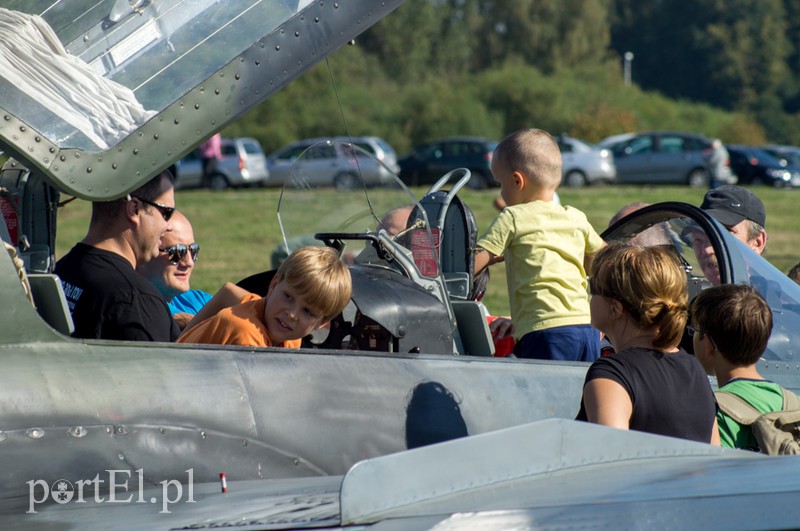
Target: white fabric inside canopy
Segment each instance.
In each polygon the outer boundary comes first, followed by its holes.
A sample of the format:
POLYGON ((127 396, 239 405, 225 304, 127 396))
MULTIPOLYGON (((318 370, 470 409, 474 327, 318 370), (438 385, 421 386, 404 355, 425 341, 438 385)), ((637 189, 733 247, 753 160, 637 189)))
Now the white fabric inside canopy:
POLYGON ((106 149, 146 120, 155 113, 144 109, 130 89, 98 74, 87 64, 79 58, 69 54, 45 20, 40 17, 0 8, 0 75, 40 104, 89 138, 98 148, 106 149))

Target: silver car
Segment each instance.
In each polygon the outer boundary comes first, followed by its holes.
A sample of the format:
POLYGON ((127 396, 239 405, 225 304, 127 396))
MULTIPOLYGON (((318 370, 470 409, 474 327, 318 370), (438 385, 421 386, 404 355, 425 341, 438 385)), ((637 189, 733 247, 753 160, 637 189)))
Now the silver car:
POLYGON ((634 135, 611 146, 618 175, 618 182, 626 184, 687 184, 693 187, 707 187, 709 183, 708 158, 712 150, 712 141, 701 135, 692 133, 664 131, 654 131, 634 135))
POLYGON ((216 171, 204 180, 202 159, 197 148, 177 163, 173 169, 176 177, 176 188, 207 187, 216 190, 221 190, 231 187, 254 186, 263 185, 269 175, 267 167, 266 157, 260 144, 256 139, 245 137, 230 139, 222 139, 221 145, 222 159, 217 162, 216 171))
POLYGON ((366 143, 365 139, 377 137, 354 137, 352 145, 347 138, 315 138, 303 140, 290 144, 271 154, 267 159, 270 176, 266 184, 273 186, 281 186, 292 180, 303 186, 333 186, 338 190, 346 190, 358 187, 362 181, 367 186, 387 185, 393 183, 393 175, 397 170, 396 156, 390 146, 382 155, 390 157, 381 165, 364 153, 376 154, 374 142, 366 148, 361 146, 366 143))
MULTIPOLYGON (((380 137, 372 136, 366 136, 362 137, 352 137, 352 143, 373 156, 384 164, 389 169, 397 175, 400 170, 397 159, 397 155, 393 147, 380 137)), ((330 140, 340 142, 349 142, 351 139, 347 137, 335 137, 330 140)))
POLYGON ((617 172, 612 153, 607 149, 598 149, 582 141, 565 135, 556 137, 562 156, 562 184, 571 187, 579 187, 589 184, 603 184, 616 182, 617 172))

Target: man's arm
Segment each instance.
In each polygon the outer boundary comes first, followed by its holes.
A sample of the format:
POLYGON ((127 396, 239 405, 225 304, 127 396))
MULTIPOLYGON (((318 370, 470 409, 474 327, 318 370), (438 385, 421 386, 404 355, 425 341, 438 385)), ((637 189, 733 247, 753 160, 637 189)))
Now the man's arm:
POLYGON ((230 282, 226 282, 218 291, 200 310, 183 329, 183 335, 194 326, 208 318, 213 316, 223 309, 240 303, 244 297, 252 293, 230 282))

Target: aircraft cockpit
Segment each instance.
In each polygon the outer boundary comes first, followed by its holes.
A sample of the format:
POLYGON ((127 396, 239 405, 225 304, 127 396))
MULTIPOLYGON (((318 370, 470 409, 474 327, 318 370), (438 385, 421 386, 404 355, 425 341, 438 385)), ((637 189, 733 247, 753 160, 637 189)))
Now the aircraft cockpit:
POLYGON ((723 283, 747 283, 752 285, 765 297, 773 312, 773 332, 763 359, 767 361, 797 362, 800 354, 800 336, 796 332, 796 324, 800 318, 800 287, 780 271, 738 239, 706 213, 696 207, 681 203, 658 203, 634 212, 607 229, 602 235, 607 241, 620 240, 643 245, 668 245, 673 248, 686 269, 689 294, 690 299, 706 287, 723 283))
MULTIPOLYGON (((263 495, 280 493, 277 527, 336 527, 373 522, 340 516, 335 504, 380 498, 382 487, 427 487, 441 498, 469 497, 458 511, 469 511, 477 498, 467 464, 485 464, 474 456, 494 456, 504 467, 481 470, 500 505, 512 508, 519 472, 539 476, 544 524, 552 520, 552 508, 572 518, 568 503, 596 509, 613 484, 620 515, 647 514, 665 495, 689 493, 680 513, 691 516, 704 492, 687 490, 686 484, 722 486, 711 515, 738 518, 752 491, 733 498, 728 487, 741 477, 732 454, 696 444, 575 423, 588 363, 492 358, 483 315, 477 312, 470 259, 472 227, 457 195, 470 172, 455 171, 418 199, 391 175, 379 186, 364 186, 363 172, 388 170, 352 146, 337 201, 319 200, 309 175, 297 168, 280 201, 280 218, 286 246, 296 236, 309 236, 352 260, 354 299, 329 336, 310 348, 286 349, 69 338, 69 322, 41 319, 48 306, 22 286, 25 271, 57 292, 61 285, 54 273, 56 218, 62 194, 98 202, 124 197, 402 4, 402 0, 0 0, 0 149, 11 157, 0 173, 0 238, 21 260, 0 251, 0 486, 0 520, 12 527, 202 527, 246 524, 265 507, 263 495), (363 481, 356 498, 339 493, 340 478, 324 478, 326 507, 313 520, 292 520, 320 486, 313 476, 344 474, 373 458, 393 455, 389 472, 378 481, 363 481), (143 498, 144 486, 192 490, 197 481, 197 503, 181 505, 175 520, 160 513, 156 498, 143 498), (135 500, 116 513, 96 511, 99 499, 125 483, 116 501, 135 500), (405 227, 391 234, 382 216, 398 206, 411 207, 405 227), (531 461, 527 452, 512 455, 537 436, 557 450, 531 461), (63 504, 67 484, 84 486, 89 507, 63 504), (644 464, 657 466, 674 491, 648 476, 627 474, 644 464), (220 493, 220 474, 238 482, 239 492, 220 493), (468 447, 455 454, 446 446, 418 447, 460 439, 468 447), (550 424, 527 427, 509 440, 506 429, 543 420, 550 424), (507 470, 508 491, 494 489, 498 470, 507 470), (431 463, 452 463, 459 474, 439 474, 431 463), (631 511, 633 490, 653 496, 631 511), (469 436, 496 433, 474 450, 469 436), (711 465, 729 475, 702 475, 711 465), (674 456, 685 456, 683 469, 672 466, 674 456), (594 482, 573 473, 587 468, 594 482), (575 502, 575 484, 587 493, 575 502), (232 519, 214 521, 219 509, 232 519), (143 490, 126 489, 134 478, 143 490)), ((751 282, 773 307, 776 323, 762 375, 796 390, 800 288, 693 205, 663 202, 637 211, 605 231, 604 238, 673 247, 684 264, 691 292, 722 282, 751 282)), ((414 492, 400 499, 402 507, 423 503, 414 492)), ((748 478, 763 478, 759 463, 754 457, 748 478)), ((782 499, 796 500, 797 482, 782 499)), ((381 509, 361 502, 362 513, 381 509)), ((416 523, 431 525, 427 511, 416 523)), ((793 474, 770 476, 791 482, 793 474)))

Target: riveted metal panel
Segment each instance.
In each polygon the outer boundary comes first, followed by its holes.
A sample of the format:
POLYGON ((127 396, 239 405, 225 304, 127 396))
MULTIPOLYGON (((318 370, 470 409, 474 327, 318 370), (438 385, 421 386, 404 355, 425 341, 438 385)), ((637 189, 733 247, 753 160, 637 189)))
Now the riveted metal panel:
POLYGON ((262 37, 218 71, 107 150, 96 152, 57 148, 55 142, 16 118, 11 109, 0 108, 0 144, 13 156, 43 171, 49 180, 60 190, 87 200, 110 200, 124 195, 147 181, 208 137, 243 115, 335 50, 358 35, 402 3, 402 0, 375 2, 368 0, 354 0, 346 2, 313 2, 269 34, 262 37))

